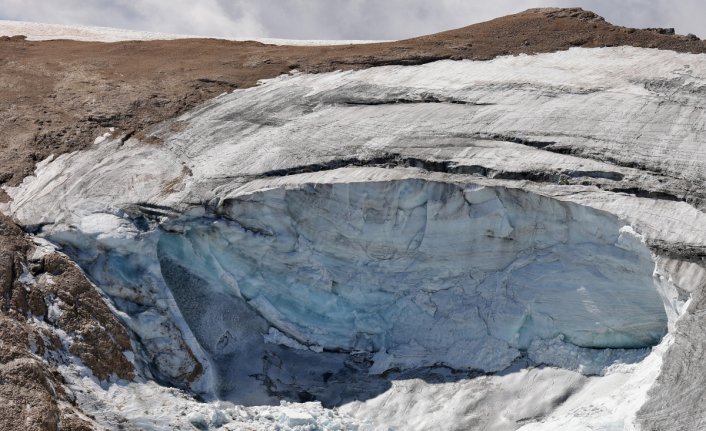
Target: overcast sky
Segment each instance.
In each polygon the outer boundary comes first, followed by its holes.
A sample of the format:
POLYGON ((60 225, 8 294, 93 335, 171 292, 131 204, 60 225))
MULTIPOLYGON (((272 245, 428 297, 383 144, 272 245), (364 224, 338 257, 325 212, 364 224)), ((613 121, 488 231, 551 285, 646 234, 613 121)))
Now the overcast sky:
POLYGON ((679 34, 693 33, 706 39, 706 0, 398 0, 0 0, 0 19, 68 24, 106 26, 140 30, 222 37, 263 37, 305 39, 400 39, 459 27, 539 6, 579 6, 598 13, 614 24, 636 27, 675 27, 679 34))

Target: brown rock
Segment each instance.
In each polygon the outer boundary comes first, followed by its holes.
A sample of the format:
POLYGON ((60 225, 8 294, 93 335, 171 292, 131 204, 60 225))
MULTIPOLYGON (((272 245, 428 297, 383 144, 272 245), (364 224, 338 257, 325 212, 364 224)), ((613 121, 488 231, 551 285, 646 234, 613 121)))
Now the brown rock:
POLYGON ((5 216, 0 217, 0 430, 57 430, 60 423, 62 430, 94 430, 97 426, 82 419, 64 391, 60 374, 54 371, 54 365, 43 358, 46 352, 63 350, 62 343, 51 327, 37 327, 26 316, 33 316, 41 320, 47 317, 47 304, 61 297, 61 317, 55 322, 46 322, 71 335, 69 351, 79 357, 99 379, 105 380, 113 375, 130 380, 134 374, 133 366, 122 353, 131 349, 129 336, 96 289, 83 275, 77 266, 65 256, 57 253, 46 256, 42 262, 28 262, 26 257, 35 248, 21 230, 5 216), (33 264, 35 282, 25 283, 17 280, 33 264), (46 271, 51 271, 54 284, 44 284, 40 277, 46 271))

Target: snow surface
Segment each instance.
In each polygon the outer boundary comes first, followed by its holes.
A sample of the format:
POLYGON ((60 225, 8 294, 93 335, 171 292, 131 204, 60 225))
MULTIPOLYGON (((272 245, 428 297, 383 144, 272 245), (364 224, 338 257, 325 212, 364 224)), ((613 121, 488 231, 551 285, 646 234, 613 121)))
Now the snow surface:
POLYGON ((422 380, 395 381, 388 392, 365 402, 351 402, 338 410, 360 419, 372 418, 375 429, 424 430, 437 429, 530 430, 635 430, 634 419, 637 411, 644 401, 647 390, 653 383, 662 363, 662 355, 671 342, 668 337, 640 364, 614 366, 602 377, 584 377, 577 373, 557 368, 541 368, 519 369, 496 375, 454 382, 430 384, 422 380))
POLYGON ((450 382, 429 383, 419 379, 394 381, 388 391, 368 401, 356 401, 334 409, 323 408, 319 402, 295 403, 283 402, 278 405, 245 407, 224 401, 199 403, 182 391, 157 385, 153 382, 120 382, 109 385, 99 383, 80 366, 75 364, 63 368, 62 372, 84 411, 95 416, 102 423, 116 423, 120 417, 124 426, 150 431, 193 430, 194 426, 211 429, 236 430, 248 429, 255 430, 307 431, 316 430, 417 430, 440 429, 528 430, 552 430, 556 429, 589 430, 635 429, 632 424, 636 411, 644 400, 645 393, 658 373, 663 353, 670 341, 666 340, 640 364, 614 367, 604 377, 587 377, 571 371, 553 368, 516 369, 503 374, 450 382), (104 409, 106 405, 112 406, 113 410, 104 409))
POLYGON ((95 417, 98 422, 109 425, 119 423, 125 428, 146 431, 192 430, 196 429, 251 430, 307 431, 316 430, 374 430, 373 426, 360 419, 332 409, 325 409, 318 402, 296 403, 283 402, 276 406, 245 407, 226 402, 201 403, 181 390, 161 386, 151 381, 128 382, 122 381, 108 385, 97 381, 87 370, 79 365, 62 366, 62 373, 68 380, 68 385, 85 412, 95 417), (108 404, 114 409, 105 409, 108 404))
MULTIPOLYGON (((4 20, 0 20, 0 36, 26 35, 28 40, 40 41, 45 40, 66 39, 82 41, 113 42, 136 40, 166 40, 200 38, 208 38, 209 36, 188 35, 141 31, 105 27, 66 25, 4 20)), ((254 41, 269 44, 279 45, 310 46, 340 45, 374 43, 385 42, 374 40, 302 40, 267 38, 217 38, 236 41, 254 41)))
MULTIPOLYGON (((36 176, 7 191, 13 200, 5 209, 37 234, 63 246, 112 299, 140 340, 142 360, 153 365, 144 375, 172 383, 198 360, 207 371, 189 387, 211 400, 221 397, 248 406, 317 398, 337 412, 382 428, 426 429, 430 426, 499 429, 633 429, 654 382, 659 381, 663 355, 672 354, 700 324, 686 302, 702 278, 698 269, 679 259, 687 250, 706 250, 706 222, 701 197, 706 158, 700 147, 706 138, 706 56, 620 47, 501 58, 487 62, 446 62, 315 75, 288 75, 220 97, 180 117, 181 128, 167 122, 151 132, 165 143, 146 146, 137 141, 104 140, 91 149, 40 162, 36 176), (500 372, 481 377, 471 369, 500 372)), ((283 407, 296 422, 311 411, 302 403, 283 407)), ((208 410, 188 416, 197 423, 210 420, 208 410)))

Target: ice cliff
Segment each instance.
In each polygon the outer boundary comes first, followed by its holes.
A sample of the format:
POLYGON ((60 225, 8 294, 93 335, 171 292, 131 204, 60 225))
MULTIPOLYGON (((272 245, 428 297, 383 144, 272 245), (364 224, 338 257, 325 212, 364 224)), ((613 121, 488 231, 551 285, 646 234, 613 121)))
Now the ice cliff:
MULTIPOLYGON (((330 426, 428 428, 436 412, 445 412, 448 423, 488 429, 617 429, 670 423, 674 419, 663 400, 680 394, 695 401, 701 392, 676 385, 674 375, 692 368, 688 355, 703 355, 703 341, 696 335, 703 318, 700 289, 706 279, 700 262, 706 254, 704 182, 706 155, 699 147, 706 139, 706 56, 621 47, 499 58, 488 62, 444 61, 409 67, 393 66, 316 75, 294 73, 224 95, 140 137, 121 136, 97 142, 93 148, 44 161, 19 187, 6 189, 12 200, 5 209, 35 234, 63 247, 110 299, 133 334, 142 377, 192 390, 213 403, 229 401, 256 410, 283 400, 296 403, 281 407, 310 425, 325 416, 330 426), (316 399, 346 418, 297 412, 316 399), (417 414, 398 407, 417 405, 417 414)), ((219 412, 191 418, 215 426, 219 412)), ((140 418, 158 429, 160 421, 140 418)))

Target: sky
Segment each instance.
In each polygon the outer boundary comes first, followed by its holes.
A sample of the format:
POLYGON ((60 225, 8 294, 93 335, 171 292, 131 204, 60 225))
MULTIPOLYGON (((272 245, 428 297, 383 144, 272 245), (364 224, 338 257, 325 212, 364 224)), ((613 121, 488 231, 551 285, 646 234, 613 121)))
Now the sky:
POLYGON ((615 24, 633 27, 674 27, 679 34, 693 33, 702 38, 706 38, 706 0, 437 0, 0 0, 0 19, 79 25, 103 26, 148 31, 220 37, 242 38, 247 37, 303 39, 365 39, 380 40, 401 39, 460 27, 531 8, 548 6, 567 7, 578 6, 595 12, 615 24))

